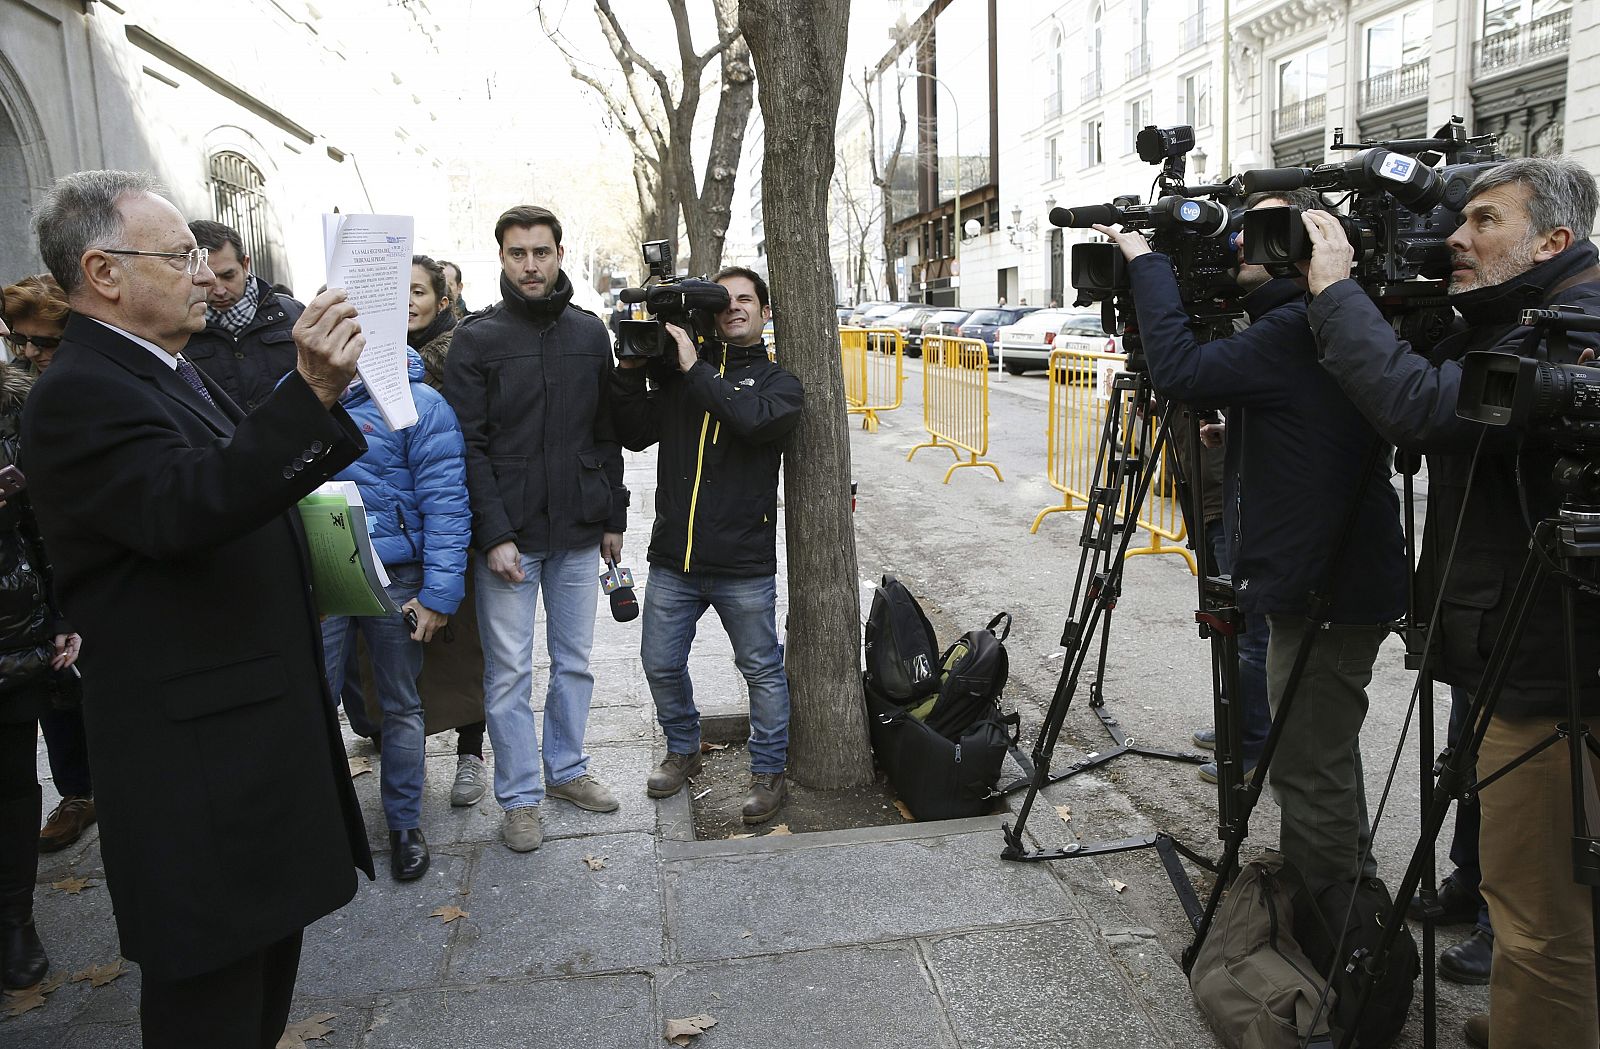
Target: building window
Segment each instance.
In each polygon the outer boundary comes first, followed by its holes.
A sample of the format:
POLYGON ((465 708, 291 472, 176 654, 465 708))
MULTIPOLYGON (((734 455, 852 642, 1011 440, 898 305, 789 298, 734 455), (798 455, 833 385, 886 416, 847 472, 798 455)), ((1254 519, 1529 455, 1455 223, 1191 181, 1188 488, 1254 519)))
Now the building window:
POLYGON ((1211 106, 1209 88, 1209 69, 1202 69, 1186 76, 1181 80, 1180 100, 1185 123, 1193 127, 1206 127, 1211 125, 1211 106))
POLYGON ((1062 166, 1061 143, 1059 137, 1050 137, 1048 145, 1048 164, 1047 168, 1049 181, 1061 178, 1063 173, 1062 166))
POLYGON ((1064 35, 1058 27, 1053 33, 1050 48, 1048 81, 1046 94, 1045 115, 1047 120, 1060 116, 1063 106, 1064 66, 1064 35))
POLYGON ((1550 16, 1570 11, 1571 6, 1570 0, 1486 0, 1484 7, 1483 35, 1487 36, 1512 30, 1544 19, 1550 16))
POLYGON ((1153 123, 1150 98, 1146 97, 1127 102, 1125 109, 1125 153, 1131 153, 1135 151, 1138 133, 1146 126, 1153 123))
POLYGON ((1359 102, 1363 111, 1423 97, 1427 95, 1428 61, 1432 30, 1432 9, 1430 4, 1421 4, 1393 13, 1367 24, 1364 31, 1366 74, 1360 85, 1359 102))
POLYGON ((1273 131, 1278 135, 1297 133, 1323 125, 1325 114, 1327 71, 1327 50, 1324 45, 1302 51, 1279 60, 1276 67, 1277 106, 1273 131))
POLYGON ((1100 165, 1104 159, 1102 144, 1103 126, 1103 119, 1096 118, 1084 122, 1081 128, 1081 167, 1088 168, 1100 165))
POLYGON ((227 150, 212 155, 209 166, 209 181, 216 220, 232 227, 239 233, 245 252, 251 259, 252 273, 271 283, 275 281, 268 232, 268 206, 264 191, 265 181, 258 167, 242 155, 227 150))

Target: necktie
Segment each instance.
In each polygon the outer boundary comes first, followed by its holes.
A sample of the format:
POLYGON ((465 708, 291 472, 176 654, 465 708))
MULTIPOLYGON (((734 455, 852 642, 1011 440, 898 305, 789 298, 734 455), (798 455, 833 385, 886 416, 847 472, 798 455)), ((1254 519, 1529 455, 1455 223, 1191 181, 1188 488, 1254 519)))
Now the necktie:
POLYGON ((216 403, 209 392, 199 371, 192 363, 179 356, 176 369, 177 374, 201 396, 211 407, 216 407, 216 403))

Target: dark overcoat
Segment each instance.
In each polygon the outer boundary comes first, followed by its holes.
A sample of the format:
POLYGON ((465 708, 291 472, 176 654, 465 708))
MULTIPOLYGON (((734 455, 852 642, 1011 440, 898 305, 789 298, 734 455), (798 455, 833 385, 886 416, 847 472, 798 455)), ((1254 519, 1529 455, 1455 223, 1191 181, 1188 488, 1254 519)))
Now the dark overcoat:
POLYGON ((55 568, 57 597, 83 639, 84 712, 106 875, 124 953, 154 979, 180 979, 215 969, 298 931, 354 897, 357 866, 372 876, 372 861, 323 673, 320 637, 295 502, 360 455, 365 442, 342 409, 327 410, 293 372, 248 418, 219 390, 213 408, 149 350, 91 319, 73 316, 52 367, 36 384, 23 413, 22 467, 55 568))

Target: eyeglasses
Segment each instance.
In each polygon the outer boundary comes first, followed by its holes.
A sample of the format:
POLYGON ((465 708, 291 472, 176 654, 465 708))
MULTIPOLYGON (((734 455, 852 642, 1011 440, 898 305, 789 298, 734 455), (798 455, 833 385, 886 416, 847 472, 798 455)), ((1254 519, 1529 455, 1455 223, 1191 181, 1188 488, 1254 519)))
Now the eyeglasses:
POLYGON ((126 249, 100 249, 107 253, 113 254, 178 259, 185 259, 186 271, 190 277, 197 275, 202 266, 206 266, 209 255, 209 249, 197 247, 185 253, 175 252, 157 252, 126 249))
POLYGON ((31 336, 18 332, 13 331, 6 333, 3 337, 14 349, 20 352, 31 342, 38 350, 47 351, 56 349, 62 341, 62 337, 31 336))

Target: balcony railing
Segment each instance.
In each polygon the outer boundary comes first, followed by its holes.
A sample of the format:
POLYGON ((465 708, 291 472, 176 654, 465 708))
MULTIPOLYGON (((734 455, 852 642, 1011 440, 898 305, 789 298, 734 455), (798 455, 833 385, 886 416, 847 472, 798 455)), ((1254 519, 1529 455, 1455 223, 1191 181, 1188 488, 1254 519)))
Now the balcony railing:
POLYGON ((1059 117, 1062 112, 1062 96, 1059 90, 1046 95, 1044 106, 1044 119, 1049 120, 1059 117))
POLYGON ((1490 75, 1534 64, 1565 54, 1569 50, 1571 11, 1567 9, 1550 14, 1528 23, 1485 37, 1474 45, 1474 72, 1478 75, 1490 75))
POLYGON ((1320 126, 1325 122, 1326 110, 1326 94, 1319 94, 1291 104, 1281 106, 1275 111, 1273 125, 1275 137, 1283 137, 1320 126))
POLYGON ((1148 45, 1140 45, 1130 50, 1127 54, 1127 78, 1133 79, 1143 75, 1150 70, 1150 51, 1148 45))
POLYGON ((1182 51, 1186 53, 1199 47, 1204 43, 1206 30, 1205 17, 1204 12, 1199 12, 1185 19, 1182 31, 1182 51))
POLYGON ((1364 112, 1427 96, 1428 89, 1429 60, 1424 58, 1398 68, 1374 75, 1360 82, 1359 89, 1359 111, 1364 112))
POLYGON ((1082 101, 1087 102, 1099 97, 1103 91, 1102 78, 1099 69, 1085 75, 1082 79, 1082 101))

